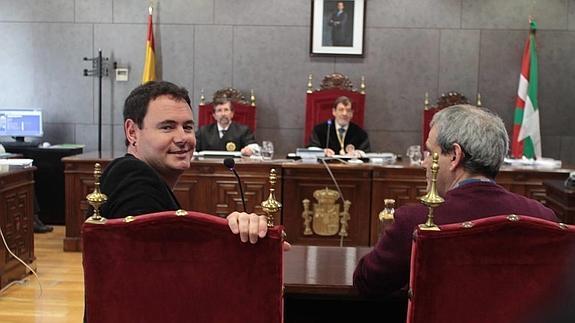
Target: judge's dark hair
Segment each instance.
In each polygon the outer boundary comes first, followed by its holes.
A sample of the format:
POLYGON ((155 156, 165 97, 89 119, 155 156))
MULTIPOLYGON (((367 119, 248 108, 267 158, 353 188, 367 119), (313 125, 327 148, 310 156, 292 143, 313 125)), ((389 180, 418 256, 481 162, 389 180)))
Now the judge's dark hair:
POLYGON ((212 104, 212 109, 215 114, 216 108, 216 107, 227 103, 230 102, 230 109, 233 113, 234 109, 234 105, 231 99, 225 96, 217 96, 219 97, 214 97, 212 104))
MULTIPOLYGON (((124 122, 129 119, 133 120, 136 125, 140 128, 142 128, 144 119, 147 113, 148 106, 150 102, 160 96, 164 95, 168 96, 176 101, 184 101, 191 107, 191 101, 187 89, 166 81, 150 81, 137 87, 127 97, 124 104, 123 114, 124 122)), ((125 143, 127 147, 130 144, 126 138, 125 143)))
POLYGON ((351 105, 351 101, 348 97, 344 96, 339 96, 335 101, 332 108, 333 109, 335 110, 340 103, 346 106, 350 105, 353 111, 353 105, 351 105))

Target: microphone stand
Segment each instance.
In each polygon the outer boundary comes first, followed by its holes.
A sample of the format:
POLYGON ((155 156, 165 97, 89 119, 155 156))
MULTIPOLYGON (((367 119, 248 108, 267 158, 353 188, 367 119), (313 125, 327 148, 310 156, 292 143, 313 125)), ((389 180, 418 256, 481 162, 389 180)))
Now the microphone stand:
POLYGON ((247 214, 245 199, 244 195, 243 188, 240 178, 236 170, 235 169, 235 162, 233 158, 225 158, 223 162, 224 166, 228 168, 229 170, 233 172, 237 180, 237 181, 240 191, 243 207, 244 212, 246 212, 247 214))
POLYGON ((232 170, 237 179, 238 184, 240 191, 243 207, 244 212, 246 212, 247 214, 245 198, 244 196, 243 187, 239 176, 234 167, 232 170))
POLYGON ((330 119, 328 119, 327 123, 327 127, 326 142, 325 149, 329 148, 329 144, 331 128, 332 120, 330 119))

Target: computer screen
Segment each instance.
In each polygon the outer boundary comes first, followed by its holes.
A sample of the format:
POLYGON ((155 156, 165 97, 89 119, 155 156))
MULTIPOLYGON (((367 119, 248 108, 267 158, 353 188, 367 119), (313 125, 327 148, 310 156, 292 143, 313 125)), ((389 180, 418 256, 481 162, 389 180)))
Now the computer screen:
POLYGON ((42 111, 39 109, 14 109, 0 108, 0 136, 10 136, 15 138, 19 141, 23 141, 25 137, 41 137, 43 133, 42 111))

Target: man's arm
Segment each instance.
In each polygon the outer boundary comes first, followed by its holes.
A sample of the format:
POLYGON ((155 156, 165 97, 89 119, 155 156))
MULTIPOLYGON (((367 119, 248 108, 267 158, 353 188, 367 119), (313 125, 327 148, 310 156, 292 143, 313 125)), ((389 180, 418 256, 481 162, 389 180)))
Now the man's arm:
POLYGON ((308 147, 312 147, 325 148, 325 144, 324 146, 322 143, 321 137, 319 133, 320 131, 319 126, 315 126, 312 131, 311 137, 309 143, 308 142, 308 147))
POLYGON ((381 237, 372 251, 366 255, 359 261, 354 273, 353 283, 360 293, 367 296, 388 296, 408 285, 409 278, 409 272, 411 248, 411 239, 413 227, 410 221, 403 220, 402 217, 409 216, 402 208, 398 208, 395 214, 395 222, 386 227, 381 237))
POLYGON ((255 153, 259 153, 261 150, 259 145, 256 141, 255 136, 248 126, 242 125, 238 125, 240 132, 239 140, 241 147, 240 151, 243 155, 250 156, 255 153))
POLYGON ((370 146, 368 134, 363 129, 362 131, 362 139, 357 148, 356 146, 356 149, 358 149, 362 151, 367 153, 371 151, 370 146))
POLYGON ((196 134, 196 147, 195 147, 198 152, 203 150, 202 144, 203 142, 202 137, 202 133, 201 128, 197 130, 195 136, 196 134))
POLYGON ((343 13, 339 16, 341 16, 340 23, 340 24, 343 29, 346 25, 347 21, 347 13, 345 12, 341 12, 343 13))
POLYGON ((242 147, 244 147, 251 144, 257 143, 255 137, 255 136, 251 130, 250 131, 249 127, 242 125, 242 127, 244 127, 243 131, 241 131, 241 134, 240 141, 242 145, 242 147))

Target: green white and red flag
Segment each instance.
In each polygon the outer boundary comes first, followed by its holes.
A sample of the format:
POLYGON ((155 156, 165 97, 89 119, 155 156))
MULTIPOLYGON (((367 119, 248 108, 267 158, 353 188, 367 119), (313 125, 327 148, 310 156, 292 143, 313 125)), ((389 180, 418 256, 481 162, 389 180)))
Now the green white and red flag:
POLYGON ((538 87, 538 69, 537 64, 536 41, 535 37, 537 26, 535 21, 531 19, 529 36, 526 42, 523 54, 519 84, 515 108, 512 143, 512 157, 517 158, 525 157, 538 159, 542 157, 540 127, 539 108, 537 95, 538 87))

